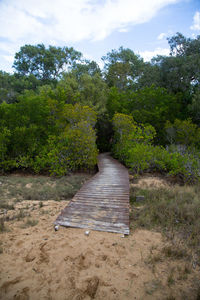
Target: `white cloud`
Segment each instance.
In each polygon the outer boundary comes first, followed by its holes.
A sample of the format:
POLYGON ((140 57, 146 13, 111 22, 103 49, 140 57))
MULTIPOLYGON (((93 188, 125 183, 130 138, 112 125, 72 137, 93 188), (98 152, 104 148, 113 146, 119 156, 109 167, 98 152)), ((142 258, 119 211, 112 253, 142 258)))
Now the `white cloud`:
POLYGON ((124 32, 128 32, 128 28, 121 28, 120 27, 119 32, 123 33, 124 32))
POLYGON ((27 40, 31 43, 35 43, 43 41, 54 40, 59 40, 67 42, 74 42, 86 39, 97 40, 101 40, 105 38, 115 30, 126 31, 128 26, 146 22, 156 15, 161 8, 169 4, 178 2, 180 0, 140 0, 140 3, 136 0, 106 0, 102 2, 86 0, 36 0, 3 0, 0 4, 0 37, 9 38, 12 42, 27 40))
POLYGON ((153 51, 144 51, 139 53, 142 58, 143 56, 144 61, 149 61, 154 57, 158 55, 168 56, 170 52, 169 48, 157 48, 153 51))
POLYGON ((13 56, 11 55, 4 55, 3 57, 7 62, 12 63, 13 63, 13 56))
POLYGON ((162 40, 163 39, 167 36, 166 33, 160 33, 158 37, 157 38, 158 40, 162 40))
POLYGON ((160 10, 167 5, 179 2, 180 0, 139 0, 104 0, 27 0, 0 0, 0 52, 4 55, 10 56, 19 51, 20 46, 27 44, 35 44, 40 43, 56 45, 69 44, 86 40, 95 41, 102 40, 109 36, 114 31, 122 32, 127 32, 132 26, 150 21, 160 10))
POLYGON ((193 18, 193 25, 189 28, 192 30, 199 30, 200 32, 200 12, 198 11, 197 10, 193 18))

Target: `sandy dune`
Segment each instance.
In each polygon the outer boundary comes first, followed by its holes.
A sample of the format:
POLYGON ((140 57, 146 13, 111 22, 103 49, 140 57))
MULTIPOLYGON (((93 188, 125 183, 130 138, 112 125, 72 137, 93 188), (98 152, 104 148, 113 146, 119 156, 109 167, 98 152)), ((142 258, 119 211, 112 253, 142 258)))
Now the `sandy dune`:
POLYGON ((182 299, 183 295, 191 295, 189 299, 193 299, 193 289, 198 271, 193 269, 186 279, 181 278, 181 271, 185 265, 185 261, 160 260, 154 264, 152 258, 159 254, 165 243, 160 233, 143 230, 132 231, 128 237, 122 238, 120 234, 91 231, 87 237, 84 230, 60 227, 58 231, 54 231, 53 222, 61 209, 65 206, 66 202, 47 201, 45 206, 41 208, 31 201, 25 201, 19 204, 27 207, 28 202, 32 218, 39 220, 35 227, 21 228, 26 219, 19 221, 15 220, 7 222, 11 231, 0 234, 1 244, 3 252, 0 256, 0 300, 15 299, 21 300, 30 299, 36 300, 40 299, 65 300, 96 299, 100 300, 105 299, 118 300, 131 299, 166 299, 170 296, 176 297, 171 299, 182 299), (174 272, 174 283, 169 285, 170 271, 174 272), (34 209, 30 208, 32 202, 34 209))

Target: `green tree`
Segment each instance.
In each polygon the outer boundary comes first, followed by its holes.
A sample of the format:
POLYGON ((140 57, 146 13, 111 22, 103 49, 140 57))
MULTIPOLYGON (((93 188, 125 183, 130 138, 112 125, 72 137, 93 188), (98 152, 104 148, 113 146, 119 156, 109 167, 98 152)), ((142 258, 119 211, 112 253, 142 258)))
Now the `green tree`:
POLYGON ((189 146, 194 146, 199 148, 200 146, 200 128, 198 128, 196 124, 192 123, 191 119, 184 120, 180 120, 176 119, 173 124, 168 121, 165 126, 165 127, 167 134, 168 141, 172 144, 180 144, 188 147, 189 146))
POLYGON ((4 100, 6 103, 13 103, 18 101, 18 96, 24 93, 25 90, 32 90, 36 91, 39 86, 41 86, 41 82, 34 75, 24 76, 17 74, 12 74, 12 75, 8 73, 0 71, 0 102, 1 104, 4 100))
POLYGON ((118 92, 117 88, 112 88, 108 96, 107 105, 107 109, 111 118, 115 113, 122 113, 132 115, 135 121, 139 123, 150 124, 156 129, 157 133, 157 137, 156 139, 157 143, 165 143, 164 132, 164 126, 167 120, 173 121, 178 116, 179 112, 179 100, 177 96, 168 93, 166 89, 160 87, 152 86, 150 87, 146 87, 135 92, 118 92))
POLYGON ((50 92, 51 96, 60 101, 64 101, 65 103, 72 104, 79 103, 83 105, 87 105, 94 108, 95 111, 99 114, 104 113, 106 104, 107 96, 107 86, 101 76, 97 73, 92 76, 85 72, 77 78, 76 73, 73 71, 63 75, 63 78, 59 82, 54 90, 50 92))
POLYGON ((72 67, 75 63, 80 61, 82 54, 72 48, 64 47, 63 48, 59 47, 50 46, 47 48, 42 44, 35 45, 37 46, 31 45, 26 45, 21 47, 19 52, 15 53, 15 58, 13 66, 16 70, 18 74, 23 75, 27 75, 33 74, 36 78, 41 80, 46 83, 59 79, 62 72, 66 70, 66 68, 72 67))
POLYGON ((169 57, 163 56, 159 56, 153 60, 154 64, 157 64, 160 70, 160 82, 163 87, 165 87, 170 91, 175 93, 180 92, 187 92, 189 96, 196 88, 199 88, 200 80, 200 71, 199 73, 200 65, 200 55, 199 57, 200 49, 200 35, 193 39, 184 37, 181 33, 177 33, 177 34, 168 39, 171 51, 169 57))
POLYGON ((97 74, 101 76, 101 71, 98 65, 95 61, 83 60, 82 63, 76 63, 73 67, 73 73, 76 77, 77 81, 83 74, 89 74, 87 75, 93 76, 97 74))
POLYGON ((106 81, 109 87, 113 87, 114 86, 120 90, 120 91, 124 91, 129 89, 133 89, 137 83, 143 71, 144 65, 143 59, 139 57, 140 56, 135 54, 131 49, 125 49, 121 47, 117 50, 113 50, 106 55, 102 58, 104 62, 105 75, 106 81))
POLYGON ((188 109, 192 118, 193 121, 199 126, 200 126, 200 91, 195 91, 197 92, 193 95, 192 99, 192 103, 188 105, 188 109))
POLYGON ((138 144, 142 144, 146 145, 150 144, 153 140, 156 134, 156 132, 154 128, 150 125, 145 126, 142 124, 138 124, 134 121, 133 117, 125 114, 116 113, 113 118, 114 137, 113 142, 113 151, 114 155, 122 161, 126 163, 129 159, 129 153, 131 148, 137 147, 138 144))

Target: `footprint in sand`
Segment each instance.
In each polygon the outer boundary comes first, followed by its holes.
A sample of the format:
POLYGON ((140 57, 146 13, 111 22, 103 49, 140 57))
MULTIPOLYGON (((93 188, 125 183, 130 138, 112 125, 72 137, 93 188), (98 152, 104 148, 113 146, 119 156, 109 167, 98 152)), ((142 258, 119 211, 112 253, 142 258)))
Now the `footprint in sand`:
POLYGON ((21 247, 23 245, 24 241, 23 240, 19 240, 15 245, 17 247, 21 247))
POLYGON ((4 292, 5 293, 7 293, 10 287, 18 283, 22 280, 22 277, 20 276, 16 277, 15 279, 4 282, 1 287, 0 290, 4 292))
POLYGON ((29 289, 30 288, 26 287, 24 288, 16 293, 13 298, 15 300, 29 300, 29 289))
POLYGON ((42 244, 41 244, 39 248, 40 252, 39 255, 39 259, 38 264, 43 263, 49 263, 49 256, 45 249, 43 248, 45 247, 47 243, 46 242, 42 244))

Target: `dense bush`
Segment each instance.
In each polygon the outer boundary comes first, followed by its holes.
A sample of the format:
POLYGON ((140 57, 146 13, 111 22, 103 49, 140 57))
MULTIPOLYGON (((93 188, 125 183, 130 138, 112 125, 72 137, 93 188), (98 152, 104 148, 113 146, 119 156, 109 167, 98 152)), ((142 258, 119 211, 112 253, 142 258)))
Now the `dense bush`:
POLYGON ((113 150, 114 155, 123 162, 135 173, 141 173, 145 171, 158 171, 167 173, 170 175, 175 175, 180 177, 184 181, 192 182, 200 178, 200 158, 194 150, 188 149, 183 152, 180 147, 177 146, 165 148, 161 146, 153 146, 152 141, 155 136, 155 129, 151 126, 140 126, 136 124, 131 116, 120 114, 115 114, 113 121, 115 136, 113 150))
POLYGON ((152 141, 155 136, 156 133, 154 128, 150 125, 146 126, 139 125, 135 122, 134 121, 132 116, 116 113, 113 118, 114 135, 114 139, 113 152, 117 158, 118 158, 122 161, 126 161, 127 157, 129 156, 128 151, 129 153, 129 149, 134 147, 139 143, 148 144, 152 141))
POLYGON ((30 169, 36 172, 48 171, 52 174, 63 175, 70 171, 85 168, 91 168, 96 164, 97 152, 95 129, 98 137, 97 144, 100 151, 110 151, 111 146, 115 157, 122 161, 135 172, 139 173, 148 170, 157 170, 182 177, 186 180, 193 180, 199 177, 199 155, 196 149, 200 149, 200 117, 199 113, 200 101, 199 49, 200 43, 200 35, 193 39, 188 39, 179 33, 168 39, 171 51, 170 56, 156 56, 151 62, 146 63, 130 49, 119 48, 110 52, 103 58, 105 70, 101 71, 97 63, 84 59, 81 53, 72 48, 64 47, 51 47, 45 48, 43 44, 35 46, 25 44, 15 56, 14 67, 16 71, 13 75, 0 71, 0 172, 15 169, 30 169))
POLYGON ((188 146, 200 147, 200 128, 198 128, 196 124, 192 123, 191 119, 184 120, 180 120, 176 119, 172 125, 169 121, 166 122, 165 127, 167 135, 166 134, 168 141, 172 144, 178 144, 188 146))
POLYGON ((58 175, 63 175, 71 171, 86 168, 93 168, 97 160, 97 148, 95 143, 96 139, 94 128, 96 121, 96 114, 90 107, 86 106, 66 104, 45 96, 43 90, 39 95, 27 93, 22 96, 18 103, 10 104, 1 103, 0 108, 0 128, 2 128, 0 135, 0 167, 2 172, 16 168, 21 169, 31 169, 37 172, 50 171, 51 174, 58 175))

